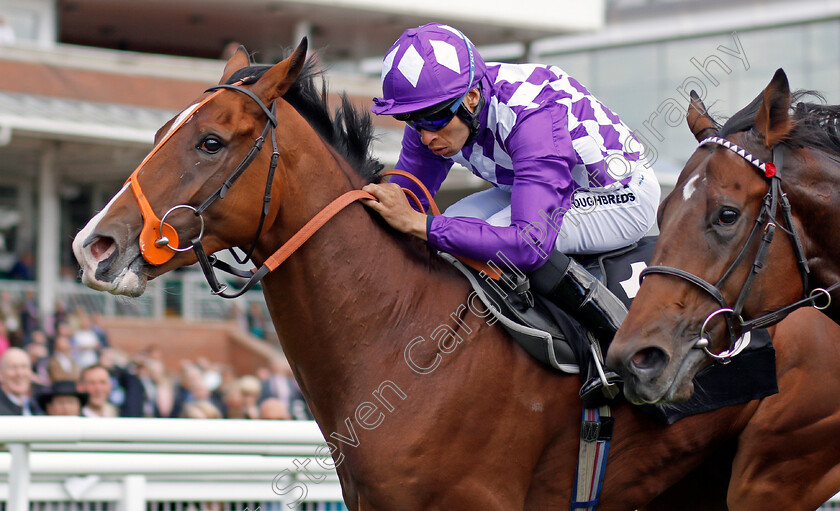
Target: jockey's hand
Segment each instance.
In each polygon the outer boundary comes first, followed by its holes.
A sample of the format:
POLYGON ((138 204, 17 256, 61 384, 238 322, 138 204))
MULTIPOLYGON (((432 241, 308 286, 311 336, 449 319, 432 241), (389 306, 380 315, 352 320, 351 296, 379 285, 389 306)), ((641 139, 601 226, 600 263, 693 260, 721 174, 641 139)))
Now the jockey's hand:
POLYGON ((385 183, 381 184, 368 184, 361 189, 375 196, 378 200, 362 199, 362 203, 380 214, 387 223, 399 231, 427 240, 426 226, 427 215, 419 212, 412 208, 399 185, 392 183, 385 183))

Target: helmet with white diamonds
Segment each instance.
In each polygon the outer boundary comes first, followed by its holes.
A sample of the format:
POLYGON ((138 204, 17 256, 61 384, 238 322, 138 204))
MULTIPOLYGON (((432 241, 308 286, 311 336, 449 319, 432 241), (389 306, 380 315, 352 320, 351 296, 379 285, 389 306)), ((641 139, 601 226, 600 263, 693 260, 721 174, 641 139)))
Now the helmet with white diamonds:
POLYGON ((383 98, 374 98, 374 104, 371 109, 373 113, 381 115, 394 115, 425 111, 454 100, 462 99, 470 89, 477 87, 486 70, 484 62, 469 39, 457 29, 438 23, 432 23, 406 30, 389 50, 383 61, 382 76, 383 98))

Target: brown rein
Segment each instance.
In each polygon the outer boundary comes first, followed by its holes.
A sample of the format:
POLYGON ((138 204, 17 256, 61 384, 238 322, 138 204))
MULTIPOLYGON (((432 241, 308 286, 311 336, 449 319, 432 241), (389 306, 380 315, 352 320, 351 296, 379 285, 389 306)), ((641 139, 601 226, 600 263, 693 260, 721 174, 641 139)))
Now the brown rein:
POLYGON ((264 266, 268 267, 269 271, 273 271, 299 248, 327 222, 338 213, 346 207, 359 200, 366 199, 371 199, 376 200, 376 197, 367 192, 360 190, 352 190, 340 196, 329 204, 311 219, 264 262, 264 266))
MULTIPOLYGON (((273 271, 298 249, 328 221, 347 206, 359 200, 366 199, 378 200, 373 195, 361 190, 353 190, 343 194, 329 204, 311 219, 264 262, 264 266, 273 271)), ((387 171, 381 174, 383 177, 396 175, 404 177, 412 181, 423 193, 429 205, 429 208, 433 215, 441 214, 439 209, 429 191, 422 182, 410 173, 396 169, 387 171)), ((488 265, 472 259, 459 257, 465 264, 485 273, 495 279, 499 278, 498 272, 488 265)), ((425 212, 419 199, 411 190, 403 188, 404 193, 417 205, 419 211, 425 212)))
MULTIPOLYGON (((374 196, 362 190, 351 190, 336 198, 320 211, 268 258, 260 268, 245 272, 233 268, 212 256, 208 257, 199 238, 192 240, 192 245, 200 266, 214 294, 227 298, 238 297, 283 263, 332 218, 348 206, 362 199, 377 200, 374 196), (240 277, 248 279, 244 286, 234 293, 226 293, 227 286, 220 283, 213 272, 214 267, 240 277)), ((440 211, 430 193, 420 180, 405 171, 397 170, 382 172, 382 176, 398 175, 407 178, 420 188, 428 202, 432 213, 438 215, 440 211)), ((502 274, 486 263, 464 257, 458 257, 462 262, 494 280, 499 280, 502 274)), ((410 199, 417 204, 420 211, 424 212, 419 199, 409 190, 402 188, 410 199)))

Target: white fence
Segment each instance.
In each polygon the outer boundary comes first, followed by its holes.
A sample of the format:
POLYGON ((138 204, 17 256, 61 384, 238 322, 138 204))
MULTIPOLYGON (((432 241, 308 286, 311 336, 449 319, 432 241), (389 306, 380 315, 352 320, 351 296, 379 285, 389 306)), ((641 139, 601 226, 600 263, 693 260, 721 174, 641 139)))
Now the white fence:
MULTIPOLYGON (((173 419, 99 419, 76 417, 0 417, 0 442, 8 448, 8 452, 0 451, 0 502, 7 502, 6 511, 46 510, 51 511, 220 511, 347 510, 341 502, 341 489, 323 438, 316 424, 310 421, 276 421, 173 419)), ((839 493, 820 509, 840 509, 839 493)))
POLYGON ((300 509, 343 509, 340 485, 323 438, 316 424, 310 421, 205 420, 191 419, 97 419, 77 417, 0 417, 0 441, 9 451, 0 453, 0 500, 7 502, 6 511, 27 511, 31 509, 127 511, 208 509, 238 511, 300 509))
MULTIPOLYGON (((252 301, 264 306, 264 296, 259 288, 252 290, 233 300, 226 300, 213 295, 201 272, 188 271, 164 275, 148 283, 146 291, 140 298, 128 298, 94 290, 75 282, 69 281, 60 282, 57 287, 57 295, 71 310, 81 305, 86 311, 99 313, 108 316, 132 316, 162 318, 170 311, 188 320, 217 319, 231 316, 233 307, 236 303, 242 311, 247 311, 252 301)), ((22 296, 25 291, 38 292, 34 281, 0 280, 0 289, 22 296)), ((234 278, 229 282, 236 286, 241 285, 242 280, 234 278)), ((267 310, 263 309, 267 318, 267 310)))

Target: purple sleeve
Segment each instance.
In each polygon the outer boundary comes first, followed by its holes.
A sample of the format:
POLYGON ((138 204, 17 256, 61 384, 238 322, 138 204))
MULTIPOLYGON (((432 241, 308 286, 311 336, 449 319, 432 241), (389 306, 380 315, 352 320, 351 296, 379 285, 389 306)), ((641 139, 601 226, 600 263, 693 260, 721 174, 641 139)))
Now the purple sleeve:
MULTIPOLYGON (((453 164, 451 160, 435 154, 422 144, 419 134, 415 129, 405 126, 401 150, 396 169, 407 171, 419 179, 426 187, 433 197, 436 194, 453 164)), ((415 193, 422 203, 424 208, 428 209, 428 202, 423 194, 413 182, 401 176, 393 176, 390 181, 410 190, 415 193)))
POLYGON ((568 210, 575 186, 570 172, 577 159, 567 127, 565 107, 557 106, 522 111, 504 145, 513 162, 514 172, 511 200, 511 225, 504 227, 493 226, 482 220, 462 217, 435 217, 429 224, 429 243, 436 249, 484 261, 505 262, 496 254, 500 252, 522 271, 533 271, 542 265, 553 250, 564 213, 568 210))

